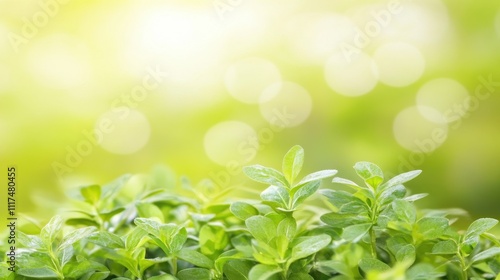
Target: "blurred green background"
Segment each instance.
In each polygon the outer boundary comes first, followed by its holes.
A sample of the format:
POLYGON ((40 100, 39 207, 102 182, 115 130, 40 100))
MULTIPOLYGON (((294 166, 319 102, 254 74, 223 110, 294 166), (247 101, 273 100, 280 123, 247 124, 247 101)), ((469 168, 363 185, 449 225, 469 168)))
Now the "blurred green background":
MULTIPOLYGON (((338 169, 341 177, 353 178, 352 166, 358 161, 373 161, 390 175, 421 168, 424 174, 408 185, 413 191, 431 193, 419 205, 435 208, 461 207, 470 212, 472 217, 487 216, 500 219, 500 66, 500 2, 442 1, 437 0, 349 1, 246 0, 172 1, 90 1, 48 0, 26 1, 1 0, 0 6, 0 157, 3 168, 11 164, 18 167, 18 209, 34 217, 49 217, 64 201, 66 192, 89 183, 106 183, 124 173, 147 173, 157 164, 169 165, 178 175, 186 175, 194 181, 210 178, 221 187, 246 185, 259 191, 262 187, 242 177, 241 166, 257 163, 278 168, 283 155, 292 145, 301 144, 306 150, 306 173, 321 169, 338 169)), ((0 181, 6 182, 6 170, 0 181)))

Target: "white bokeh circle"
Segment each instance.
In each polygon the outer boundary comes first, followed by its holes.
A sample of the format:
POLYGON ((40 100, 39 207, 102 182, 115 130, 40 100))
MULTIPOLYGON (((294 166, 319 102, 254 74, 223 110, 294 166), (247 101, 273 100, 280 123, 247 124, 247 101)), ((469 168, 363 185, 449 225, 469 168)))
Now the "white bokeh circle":
POLYGON ((330 88, 340 94, 348 96, 360 96, 368 93, 375 87, 378 81, 378 75, 375 63, 371 57, 365 53, 361 51, 359 53, 345 54, 347 53, 338 52, 331 56, 326 63, 325 68, 325 78, 330 88))
POLYGON ((261 96, 259 105, 262 116, 272 125, 280 127, 294 127, 299 125, 306 121, 310 114, 312 109, 312 99, 308 91, 298 84, 291 82, 279 82, 271 85, 265 89, 261 96))
POLYGON ((444 119, 447 123, 456 120, 456 117, 463 117, 467 112, 469 108, 468 101, 470 96, 466 88, 457 81, 449 78, 437 78, 426 83, 417 91, 416 102, 420 109, 421 107, 421 113, 427 118, 432 121, 439 122, 444 119), (424 108, 434 108, 435 111, 430 111, 424 108), (440 114, 435 114, 437 110, 440 114))
MULTIPOLYGON (((410 151, 420 153, 429 153, 433 151, 443 144, 447 138, 448 132, 448 125, 444 122, 440 122, 440 123, 429 120, 421 114, 422 108, 415 107, 406 108, 398 114, 394 120, 393 125, 393 130, 394 136, 399 145, 410 151)), ((432 111, 432 108, 425 108, 425 111, 432 111)), ((439 114, 438 112, 434 112, 434 114, 439 114)))
POLYGON ((204 148, 207 155, 213 162, 225 166, 231 162, 236 161, 240 164, 246 163, 253 159, 259 147, 258 135, 254 129, 249 125, 243 122, 237 121, 224 121, 212 126, 206 133, 204 137, 204 148))
POLYGON ((310 13, 297 16, 288 23, 287 30, 287 36, 290 42, 291 51, 299 58, 309 63, 322 64, 332 53, 341 48, 342 44, 348 43, 352 43, 353 39, 357 33, 357 26, 352 22, 350 18, 344 15, 332 13, 310 13))
POLYGON ((411 84, 418 80, 423 74, 425 67, 425 61, 423 56, 417 48, 410 44, 399 42, 393 42, 395 43, 390 43, 380 46, 375 52, 373 58, 377 65, 380 82, 390 86, 399 87, 403 87, 411 84))
POLYGON ((270 85, 281 80, 281 75, 279 70, 272 62, 261 58, 253 57, 251 58, 247 58, 239 61, 230 66, 226 72, 224 82, 225 80, 225 85, 230 94, 236 99, 242 102, 250 104, 256 104, 258 103, 263 90, 270 85))
POLYGON ((105 113, 97 120, 94 129, 101 137, 99 144, 102 148, 109 152, 116 154, 132 154, 142 149, 148 142, 150 138, 151 130, 148 119, 140 112, 126 107, 118 107, 105 113))

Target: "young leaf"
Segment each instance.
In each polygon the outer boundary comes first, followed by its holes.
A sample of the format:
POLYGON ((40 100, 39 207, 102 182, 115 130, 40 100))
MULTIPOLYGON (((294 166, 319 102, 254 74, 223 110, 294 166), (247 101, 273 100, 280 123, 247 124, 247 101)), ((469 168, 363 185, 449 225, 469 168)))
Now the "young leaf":
POLYGON ((300 146, 296 145, 289 150, 284 157, 282 165, 283 174, 291 186, 301 170, 304 159, 304 149, 300 146))
POLYGON ((288 217, 284 219, 278 224, 277 231, 278 236, 284 236, 290 241, 294 239, 296 232, 297 227, 296 220, 292 217, 288 217))
POLYGON ((404 173, 400 174, 392 178, 385 183, 379 188, 384 189, 397 185, 400 185, 405 183, 413 179, 419 175, 422 171, 420 170, 413 170, 415 171, 411 171, 404 173))
POLYGON ((287 209, 290 201, 290 197, 288 191, 285 187, 272 185, 263 191, 260 196, 263 201, 267 201, 271 202, 276 203, 276 206, 281 207, 287 209))
POLYGON ((320 185, 321 181, 314 181, 308 183, 304 185, 294 194, 293 199, 292 205, 292 209, 296 208, 299 205, 307 198, 314 194, 318 189, 320 185))
POLYGON ((150 203, 136 202, 136 207, 140 217, 151 218, 158 218, 162 223, 165 222, 164 215, 160 208, 154 204, 150 203))
POLYGON ((63 225, 63 220, 61 216, 57 215, 52 218, 49 222, 41 231, 40 236, 42 240, 47 246, 51 246, 52 244, 55 240, 57 236, 61 231, 62 223, 63 225))
POLYGON ((416 210, 415 206, 411 203, 407 201, 399 199, 397 199, 393 201, 392 206, 394 210, 394 211, 399 219, 407 223, 411 224, 415 223, 416 219, 416 210))
POLYGON ((274 275, 282 271, 282 269, 276 266, 259 264, 255 266, 250 270, 248 279, 251 280, 265 280, 269 279, 274 275))
POLYGON ((395 255, 397 261, 401 263, 413 264, 416 258, 416 249, 414 245, 410 244, 406 244, 399 249, 395 255))
POLYGON ((125 246, 129 251, 133 251, 140 243, 143 238, 143 237, 147 235, 147 232, 143 230, 143 229, 139 227, 135 227, 133 230, 128 233, 125 237, 125 246))
POLYGON ((458 247, 456 243, 452 240, 447 240, 443 241, 440 241, 433 246, 432 250, 432 254, 439 254, 443 255, 448 254, 457 254, 458 247))
POLYGON ((361 188, 366 188, 360 186, 354 182, 350 180, 338 177, 334 177, 336 178, 333 178, 332 183, 335 183, 345 185, 350 187, 354 189, 355 190, 357 190, 361 188))
POLYGON ((298 186, 303 185, 310 182, 319 180, 331 177, 337 174, 337 170, 324 170, 316 172, 315 172, 308 175, 303 178, 297 185, 298 186))
POLYGON ((89 236, 94 232, 96 231, 96 227, 88 227, 84 228, 78 229, 70 233, 64 237, 61 243, 58 248, 58 250, 63 250, 67 247, 72 245, 77 242, 89 236))
POLYGON ((249 178, 261 183, 285 187, 289 187, 288 183, 285 177, 277 170, 259 165, 255 165, 251 166, 243 167, 243 171, 249 178))
POLYGON ((498 222, 498 220, 489 218, 483 218, 475 221, 471 224, 467 230, 462 244, 462 248, 466 249, 467 254, 478 244, 479 240, 479 236, 494 227, 498 222))
POLYGON ((101 196, 101 187, 98 185, 91 185, 81 188, 80 191, 81 193, 86 202, 90 203, 90 204, 94 205, 100 200, 101 196))
POLYGON ((365 259, 361 259, 359 263, 359 267, 366 273, 370 271, 385 271, 390 269, 390 266, 383 262, 377 259, 371 258, 363 258, 365 259))
POLYGON ((294 245, 292 249, 291 259, 288 261, 290 262, 309 256, 319 251, 331 243, 331 236, 324 234, 315 236, 308 236, 304 237, 300 243, 294 245))
POLYGON ((368 185, 375 189, 383 182, 384 178, 382 170, 376 165, 372 163, 368 162, 359 162, 354 165, 354 168, 356 172, 366 183, 368 185))
MULTIPOLYGON (((167 274, 163 274, 161 275, 150 277, 148 277, 148 280, 177 280, 177 278, 171 275, 167 274)), ((191 280, 193 280, 192 278, 191 280)))
POLYGON ((27 248, 38 249, 42 248, 44 245, 43 241, 38 236, 34 235, 27 235, 24 233, 20 231, 18 231, 17 234, 18 242, 27 248))
POLYGON ((250 232, 254 237, 256 239, 265 243, 269 243, 271 239, 275 237, 277 229, 275 223, 270 218, 262 216, 253 216, 246 220, 245 223, 247 227, 250 232))
POLYGON ((121 238, 114 234, 106 231, 102 231, 100 232, 96 232, 89 236, 88 240, 93 243, 98 245, 104 248, 108 248, 112 249, 123 248, 125 247, 125 245, 121 238))
POLYGON ((449 226, 449 222, 447 218, 433 217, 424 217, 417 222, 417 227, 424 240, 428 240, 438 238, 444 233, 449 226))
POLYGON ((322 215, 320 218, 323 222, 335 228, 340 228, 342 229, 355 224, 366 223, 370 221, 367 217, 357 214, 350 214, 346 213, 344 214, 332 212, 322 215))
POLYGON ((200 228, 199 235, 199 242, 201 249, 201 253, 207 256, 219 255, 228 244, 229 242, 228 236, 223 226, 219 225, 205 224, 200 228))
POLYGON ((211 280, 210 270, 201 268, 189 268, 182 270, 177 274, 177 278, 180 280, 211 280))
POLYGON ((347 241, 354 243, 355 243, 359 242, 370 229, 372 225, 371 223, 366 223, 362 224, 358 224, 346 227, 342 233, 341 237, 347 241))
POLYGON ((253 206, 247 203, 243 202, 233 202, 230 207, 230 211, 237 217, 242 220, 245 220, 251 217, 259 214, 258 210, 253 206))
POLYGON ((471 262, 471 263, 475 264, 498 255, 500 255, 500 247, 492 247, 488 249, 477 254, 472 257, 471 262))
POLYGON ((249 261, 241 260, 231 260, 226 263, 225 263, 223 268, 224 274, 228 279, 229 280, 248 280, 248 275, 253 265, 254 264, 249 261))
POLYGON ((177 256, 178 258, 188 262, 194 265, 202 268, 206 268, 208 269, 213 268, 214 264, 213 261, 206 256, 205 255, 193 250, 184 249, 179 251, 178 250, 177 256))
POLYGON ((41 278, 56 278, 60 279, 60 277, 58 273, 51 268, 49 267, 42 267, 40 268, 21 268, 16 271, 17 275, 26 276, 24 277, 41 278))

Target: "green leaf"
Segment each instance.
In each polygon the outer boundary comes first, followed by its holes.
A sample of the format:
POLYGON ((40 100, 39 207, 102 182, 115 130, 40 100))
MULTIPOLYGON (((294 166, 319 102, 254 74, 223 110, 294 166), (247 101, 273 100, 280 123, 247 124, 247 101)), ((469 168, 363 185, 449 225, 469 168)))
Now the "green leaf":
POLYGON ((410 202, 404 200, 398 199, 393 201, 392 206, 394 210, 394 211, 399 219, 407 223, 411 224, 415 223, 417 215, 416 214, 416 209, 414 205, 410 202))
POLYGON ((83 225, 88 226, 92 226, 99 227, 99 225, 95 220, 86 218, 71 218, 65 221, 67 225, 75 226, 79 226, 83 225))
POLYGON ((43 242, 38 236, 32 235, 28 235, 18 230, 17 235, 17 239, 20 244, 27 248, 38 249, 39 249, 45 246, 43 242))
POLYGON ((21 268, 17 270, 17 274, 20 275, 28 277, 37 278, 59 278, 59 277, 58 273, 51 268, 49 267, 43 267, 39 268, 21 268))
POLYGON ((424 240, 436 239, 443 235, 443 234, 449 226, 449 222, 448 219, 439 217, 424 217, 417 222, 417 228, 424 240))
POLYGON ((397 252, 395 256, 397 261, 401 263, 413 264, 416 258, 416 249, 414 245, 410 244, 405 244, 407 245, 402 246, 397 252))
POLYGON ((319 251, 330 244, 331 240, 331 236, 324 234, 314 236, 308 236, 304 237, 300 243, 294 245, 292 249, 291 259, 289 260, 290 264, 291 262, 311 255, 319 251))
POLYGON ((384 178, 382 170, 376 165, 372 163, 368 162, 359 162, 354 165, 354 168, 356 172, 366 183, 368 185, 375 189, 383 182, 384 178))
POLYGON ((362 224, 358 224, 346 227, 343 231, 341 237, 347 241, 354 243, 358 242, 367 234, 370 229, 372 225, 371 223, 366 223, 362 224))
POLYGON ((70 260, 73 256, 74 255, 74 251, 72 246, 67 246, 58 251, 58 259, 61 266, 62 267, 64 267, 70 260))
POLYGON ((177 274, 177 278, 180 280, 211 280, 211 277, 210 270, 201 268, 188 268, 183 270, 182 270, 177 274))
POLYGON ((319 181, 314 181, 306 184, 299 188, 297 192, 294 194, 293 198, 292 209, 296 208, 299 205, 306 199, 311 196, 317 191, 320 186, 321 182, 319 181))
POLYGON ((263 201, 268 201, 278 204, 275 206, 281 207, 287 209, 290 201, 290 197, 288 191, 285 187, 272 185, 263 191, 260 196, 263 201))
MULTIPOLYGON (((160 275, 146 278, 149 280, 177 280, 177 278, 171 275, 167 274, 164 274, 160 275)), ((193 280, 195 279, 190 279, 193 280)))
POLYGON ((397 185, 395 186, 389 187, 382 191, 380 195, 379 196, 379 200, 382 205, 385 205, 390 203, 397 199, 403 199, 405 196, 407 191, 405 187, 402 185, 397 185))
POLYGON ((164 215, 160 208, 154 204, 151 203, 137 202, 136 205, 137 210, 140 217, 151 218, 158 218, 162 223, 165 222, 164 215))
POLYGON ((465 234, 464 239, 462 244, 462 248, 466 250, 467 253, 470 253, 475 246, 479 243, 479 239, 480 235, 484 233, 494 227, 498 222, 498 220, 489 218, 482 218, 473 222, 468 228, 465 234))
POLYGON ((258 210, 253 206, 247 203, 243 202, 235 202, 231 204, 230 209, 231 213, 232 213, 237 217, 242 220, 245 220, 251 217, 259 214, 258 210))
POLYGON ((261 183, 285 187, 289 187, 288 183, 285 177, 277 170, 259 165, 255 165, 251 166, 243 167, 243 171, 249 178, 261 183))
POLYGON ((290 276, 286 279, 289 280, 314 280, 314 279, 311 275, 301 272, 303 273, 294 273, 290 274, 290 276))
POLYGON ((116 249, 117 248, 123 248, 126 246, 125 245, 121 238, 114 234, 106 231, 100 231, 102 232, 98 232, 94 233, 88 237, 89 242, 91 242, 100 246, 104 248, 116 249))
POLYGON ((404 173, 400 174, 392 178, 385 183, 379 188, 384 189, 394 186, 399 185, 401 185, 413 179, 419 175, 422 171, 420 170, 413 170, 415 171, 411 171, 404 173))
POLYGON ((363 188, 367 188, 365 187, 359 186, 359 185, 352 181, 344 178, 336 177, 334 179, 333 177, 332 183, 342 184, 343 185, 348 186, 356 190, 363 188))
POLYGON ((140 243, 143 238, 143 237, 147 235, 146 231, 139 227, 135 227, 133 230, 128 233, 125 237, 125 247, 130 251, 134 250, 140 243))
POLYGON ((321 170, 323 171, 318 171, 310 174, 304 177, 297 185, 298 186, 306 184, 310 182, 316 181, 320 181, 319 180, 331 177, 337 174, 337 170, 321 170))
POLYGON ((216 255, 220 254, 223 250, 229 243, 229 239, 223 226, 217 225, 206 224, 201 227, 199 233, 199 242, 201 249, 201 253, 208 256, 216 255))
POLYGON ((283 174, 291 186, 301 170, 304 160, 304 149, 300 146, 296 145, 289 150, 284 157, 282 165, 283 174))
POLYGON ((72 245, 77 242, 85 238, 86 238, 96 231, 96 227, 84 227, 86 228, 82 228, 75 230, 67 235, 63 238, 61 243, 58 248, 58 250, 63 250, 67 247, 72 245))
POLYGON ((390 266, 383 262, 377 259, 371 258, 363 258, 365 259, 361 259, 359 263, 359 267, 366 273, 370 271, 381 271, 379 272, 385 271, 390 269, 390 266))
POLYGON ((253 263, 249 261, 241 260, 230 260, 224 264, 223 271, 228 280, 248 280, 248 275, 250 271, 253 266, 253 263))
POLYGON ((248 279, 251 280, 265 280, 269 279, 276 274, 282 271, 282 269, 276 266, 259 264, 255 266, 250 270, 248 279))
POLYGON ((412 202, 416 201, 428 196, 428 194, 426 193, 421 193, 419 194, 415 194, 404 198, 404 200, 412 202))
POLYGON ((247 227, 250 232, 254 237, 256 239, 265 243, 271 242, 269 241, 276 236, 277 229, 275 223, 270 218, 262 216, 253 216, 246 220, 245 223, 247 227))
POLYGON ((277 230, 277 234, 280 236, 284 236, 290 241, 294 239, 296 232, 297 228, 297 224, 295 219, 292 217, 288 217, 284 219, 278 224, 277 230))
POLYGON ((52 218, 46 226, 42 228, 40 235, 41 238, 44 243, 48 246, 52 246, 52 244, 60 233, 62 228, 63 220, 61 216, 57 215, 52 218))
POLYGON ((322 221, 328 225, 333 227, 342 229, 349 226, 356 224, 369 222, 369 219, 367 217, 361 216, 357 214, 342 214, 333 212, 322 215, 320 218, 321 220, 322 221))
POLYGON ((116 215, 124 211, 126 209, 123 207, 118 207, 108 211, 104 211, 99 213, 99 214, 104 221, 108 221, 116 215))
POLYGON ((440 241, 435 244, 432 249, 432 254, 443 254, 441 255, 450 254, 457 254, 458 247, 456 243, 452 240, 443 240, 445 241, 440 241))
MULTIPOLYGON (((444 276, 446 275, 446 273, 438 271, 431 264, 425 263, 418 263, 408 269, 406 273, 407 278, 405 279, 410 280, 430 280, 439 279, 444 276)), ((454 278, 448 278, 448 277, 445 279, 456 279, 454 278)))
POLYGON ((147 233, 159 238, 161 237, 160 228, 162 226, 160 222, 157 220, 149 218, 135 218, 134 223, 139 227, 146 231, 147 233))
POLYGON ((500 247, 492 247, 488 249, 477 254, 472 257, 471 261, 473 264, 481 262, 487 259, 491 258, 495 256, 500 255, 500 247))
POLYGON ((178 258, 188 262, 196 266, 209 269, 214 267, 214 265, 213 261, 203 254, 196 251, 187 249, 183 249, 178 252, 177 255, 178 258))
POLYGON ((87 186, 80 189, 80 192, 83 197, 85 200, 87 202, 95 206, 100 199, 101 197, 101 187, 98 185, 89 185, 91 186, 87 186))
POLYGON ((332 190, 328 189, 323 189, 318 192, 323 195, 327 198, 329 203, 333 205, 336 209, 335 213, 336 212, 340 213, 357 214, 368 211, 365 202, 349 193, 345 191, 332 190))

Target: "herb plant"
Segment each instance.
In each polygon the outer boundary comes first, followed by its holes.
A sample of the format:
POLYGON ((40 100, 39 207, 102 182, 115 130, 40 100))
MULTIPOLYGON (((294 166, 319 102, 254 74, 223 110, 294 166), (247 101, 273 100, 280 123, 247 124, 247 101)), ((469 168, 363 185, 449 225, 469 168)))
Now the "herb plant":
POLYGON ((458 211, 417 209, 414 202, 425 197, 426 193, 410 195, 404 184, 419 175, 420 171, 407 172, 385 181, 383 171, 373 163, 361 162, 355 164, 354 169, 362 180, 362 185, 336 176, 337 170, 323 170, 303 177, 299 176, 304 160, 304 150, 296 145, 284 157, 281 171, 259 165, 245 167, 243 171, 249 178, 265 185, 259 199, 239 199, 227 197, 231 189, 218 190, 211 181, 203 181, 195 186, 183 178, 180 190, 176 188, 169 171, 163 168, 157 169, 149 178, 124 176, 105 186, 93 185, 82 187, 70 210, 63 216, 55 216, 37 232, 31 234, 17 233, 18 241, 23 247, 17 251, 17 269, 15 273, 8 271, 4 261, 0 269, 0 279, 60 279, 101 280, 107 279, 196 280, 224 279, 231 280, 296 280, 319 279, 341 280, 354 279, 427 279, 500 279, 500 240, 489 232, 499 221, 489 218, 476 219, 465 231, 453 228, 458 211), (328 185, 320 188, 322 182, 332 177, 335 185, 342 184, 343 188, 328 185), (124 192, 128 188, 139 190, 134 194, 124 192))

